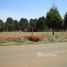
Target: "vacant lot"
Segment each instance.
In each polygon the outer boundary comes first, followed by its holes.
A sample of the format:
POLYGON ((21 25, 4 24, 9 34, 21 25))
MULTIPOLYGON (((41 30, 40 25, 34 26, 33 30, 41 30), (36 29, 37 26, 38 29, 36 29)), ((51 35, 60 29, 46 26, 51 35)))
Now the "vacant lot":
MULTIPOLYGON (((23 36, 31 36, 33 34, 31 32, 0 32, 0 36, 18 36, 16 37, 23 36)), ((46 35, 48 36, 49 34, 51 37, 52 33, 53 32, 33 32, 33 33, 34 36, 43 35, 43 36, 46 35)), ((58 36, 67 35, 67 32, 55 32, 55 35, 60 35, 58 36)))
POLYGON ((55 37, 52 36, 52 32, 34 32, 33 35, 36 36, 46 37, 47 38, 42 41, 38 42, 32 42, 25 40, 23 40, 23 37, 27 36, 31 36, 32 35, 31 32, 1 32, 0 35, 0 67, 67 67, 67 32, 55 32, 55 37), (19 38, 21 37, 22 37, 21 40, 19 39, 18 40, 13 38, 19 38), (55 40, 56 38, 57 42, 55 40), (59 39, 59 43, 58 41, 59 39), (48 41, 48 43, 46 42, 48 41), (48 40, 47 39, 48 37, 48 40), (4 39, 6 40, 3 40, 4 39))
POLYGON ((32 36, 32 33, 30 32, 0 32, 0 46, 5 46, 9 45, 7 46, 16 45, 26 45, 30 44, 28 45, 33 44, 37 44, 35 45, 40 44, 42 44, 54 42, 67 42, 67 32, 55 32, 55 34, 56 35, 52 36, 52 32, 33 32, 33 36, 36 36, 34 37, 35 41, 37 40, 35 39, 41 40, 37 42, 34 42, 33 42, 27 39, 30 39, 30 36, 32 36))

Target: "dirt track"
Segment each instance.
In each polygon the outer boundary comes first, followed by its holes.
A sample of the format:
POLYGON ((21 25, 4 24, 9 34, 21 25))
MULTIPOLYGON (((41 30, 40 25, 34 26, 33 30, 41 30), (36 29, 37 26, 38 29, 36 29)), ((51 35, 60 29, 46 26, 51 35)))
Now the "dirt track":
POLYGON ((51 44, 37 45, 30 45, 16 46, 0 46, 0 67, 67 67, 67 43, 51 43, 51 44))

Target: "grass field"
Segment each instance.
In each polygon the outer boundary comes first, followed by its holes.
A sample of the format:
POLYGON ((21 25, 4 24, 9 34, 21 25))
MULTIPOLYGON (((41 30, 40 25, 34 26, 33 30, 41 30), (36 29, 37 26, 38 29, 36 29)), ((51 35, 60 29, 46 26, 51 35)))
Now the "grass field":
MULTIPOLYGON (((33 34, 30 32, 0 32, 0 36, 31 36, 33 34)), ((42 35, 47 35, 48 37, 48 35, 52 36, 52 32, 33 32, 34 37, 35 36, 42 35)), ((55 32, 55 35, 62 36, 67 35, 67 32, 55 32)))
POLYGON ((17 39, 13 39, 13 40, 10 39, 10 37, 14 37, 17 38, 17 37, 32 36, 32 33, 31 32, 0 32, 0 46, 3 46, 3 45, 23 45, 26 44, 27 45, 27 44, 42 44, 42 43, 51 43, 52 42, 53 43, 53 42, 67 42, 67 32, 55 32, 55 35, 54 36, 52 36, 52 32, 33 32, 33 36, 38 36, 38 37, 41 36, 41 37, 47 37, 48 38, 48 40, 46 40, 45 39, 43 41, 39 41, 39 42, 31 42, 31 41, 25 41, 25 40, 17 40, 17 39), (8 41, 4 40, 3 38, 8 38, 8 41), (58 39, 55 41, 56 38, 58 39), (49 40, 49 41, 48 40, 49 40), (47 41, 48 41, 48 42, 47 41))

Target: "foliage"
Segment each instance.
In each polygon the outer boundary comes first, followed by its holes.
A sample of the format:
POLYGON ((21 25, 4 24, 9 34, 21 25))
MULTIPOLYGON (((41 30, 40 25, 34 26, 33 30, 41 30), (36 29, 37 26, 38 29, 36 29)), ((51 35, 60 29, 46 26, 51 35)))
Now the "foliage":
POLYGON ((14 27, 14 22, 12 18, 10 17, 8 17, 6 21, 5 26, 7 31, 13 31, 14 27))
POLYGON ((21 18, 20 22, 19 23, 20 30, 25 31, 27 31, 28 27, 28 20, 25 18, 21 18))
POLYGON ((33 31, 31 30, 36 31, 37 31, 36 25, 37 21, 37 19, 30 19, 29 24, 30 22, 30 31, 33 31))
POLYGON ((42 40, 42 37, 36 36, 28 36, 26 37, 29 41, 36 42, 37 42, 42 40))
POLYGON ((13 18, 9 17, 7 18, 6 22, 3 22, 0 18, 0 31, 7 31, 5 32, 10 31, 10 32, 13 31, 19 31, 28 32, 26 31, 30 32, 32 31, 35 32, 41 31, 39 32, 44 31, 51 31, 52 28, 53 34, 54 36, 54 31, 59 31, 63 30, 63 27, 65 31, 67 28, 67 13, 65 14, 64 19, 64 21, 62 18, 57 8, 56 7, 52 7, 47 13, 46 17, 43 16, 38 18, 37 20, 37 18, 33 19, 33 18, 28 21, 28 19, 26 18, 21 18, 20 21, 14 20, 13 18))
POLYGON ((64 17, 64 30, 67 30, 67 11, 64 17))
POLYGON ((4 23, 0 18, 0 31, 3 31, 4 27, 4 23))
POLYGON ((45 17, 40 17, 38 20, 37 25, 36 23, 38 31, 44 31, 45 30, 47 26, 46 25, 46 21, 45 17))
POLYGON ((61 17, 57 8, 56 7, 52 7, 54 8, 51 8, 49 12, 48 12, 46 16, 47 24, 49 28, 52 28, 53 34, 54 36, 54 30, 57 29, 57 30, 62 28, 63 24, 63 21, 61 17))

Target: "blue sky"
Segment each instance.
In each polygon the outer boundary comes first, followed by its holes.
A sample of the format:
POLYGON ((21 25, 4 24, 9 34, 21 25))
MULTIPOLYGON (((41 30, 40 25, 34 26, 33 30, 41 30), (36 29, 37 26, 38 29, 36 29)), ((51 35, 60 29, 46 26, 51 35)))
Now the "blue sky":
POLYGON ((4 20, 5 22, 8 16, 9 17, 13 17, 11 18, 19 20, 23 17, 28 19, 33 18, 37 18, 42 16, 46 16, 46 14, 53 5, 54 2, 56 6, 57 6, 60 13, 63 18, 64 15, 66 11, 67 13, 67 0, 0 0, 0 19, 4 20))

